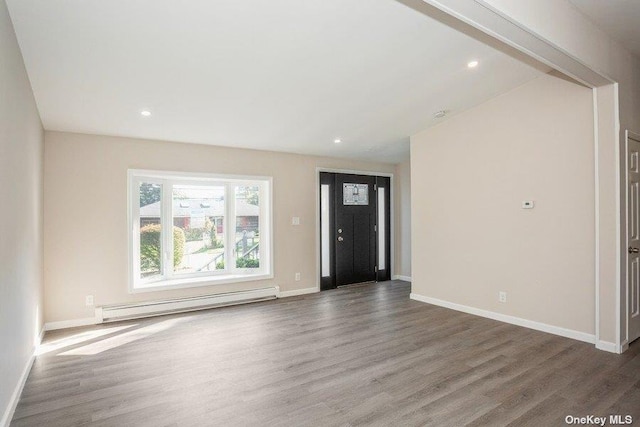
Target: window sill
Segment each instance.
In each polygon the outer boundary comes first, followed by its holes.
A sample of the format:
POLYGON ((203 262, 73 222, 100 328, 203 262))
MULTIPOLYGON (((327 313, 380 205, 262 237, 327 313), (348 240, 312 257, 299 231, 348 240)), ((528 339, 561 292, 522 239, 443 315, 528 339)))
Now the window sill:
POLYGON ((230 274, 215 276, 166 280, 136 285, 129 290, 130 293, 141 293, 168 290, 199 287, 203 287, 226 284, 264 280, 273 279, 273 274, 265 273, 263 274, 230 274))

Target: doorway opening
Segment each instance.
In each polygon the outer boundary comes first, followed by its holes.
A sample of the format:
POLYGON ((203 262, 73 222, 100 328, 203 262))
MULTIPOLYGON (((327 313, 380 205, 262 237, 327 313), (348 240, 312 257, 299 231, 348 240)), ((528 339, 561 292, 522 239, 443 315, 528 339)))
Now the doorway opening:
POLYGON ((320 186, 320 289, 326 290, 352 284, 391 280, 391 178, 387 176, 366 175, 330 172, 320 172, 319 182, 320 186))

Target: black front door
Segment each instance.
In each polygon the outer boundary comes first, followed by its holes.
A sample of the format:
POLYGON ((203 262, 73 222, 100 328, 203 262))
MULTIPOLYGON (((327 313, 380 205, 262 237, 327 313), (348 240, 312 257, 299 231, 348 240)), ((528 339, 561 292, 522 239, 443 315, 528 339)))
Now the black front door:
POLYGON ((320 284, 321 290, 333 289, 338 286, 373 281, 391 280, 391 217, 390 213, 391 181, 389 177, 321 172, 319 177, 320 181, 320 284))
POLYGON ((376 281, 376 202, 375 189, 376 177, 372 176, 341 174, 336 174, 335 189, 335 262, 336 286, 372 281, 376 281))

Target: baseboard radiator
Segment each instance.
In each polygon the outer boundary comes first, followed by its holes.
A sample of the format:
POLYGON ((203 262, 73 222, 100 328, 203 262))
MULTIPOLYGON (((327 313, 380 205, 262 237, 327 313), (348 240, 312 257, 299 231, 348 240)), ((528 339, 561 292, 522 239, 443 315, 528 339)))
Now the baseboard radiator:
POLYGON ((224 306, 249 303, 269 300, 278 298, 279 294, 279 287, 269 287, 260 289, 234 292, 220 294, 174 299, 127 304, 102 306, 96 308, 96 323, 102 323, 177 313, 201 310, 224 306))

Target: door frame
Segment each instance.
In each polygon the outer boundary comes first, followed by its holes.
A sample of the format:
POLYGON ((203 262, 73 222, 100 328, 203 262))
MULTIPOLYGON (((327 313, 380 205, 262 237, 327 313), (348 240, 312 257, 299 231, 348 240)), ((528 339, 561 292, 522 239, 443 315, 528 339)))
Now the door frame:
POLYGON ((320 235, 321 231, 320 216, 320 172, 373 176, 390 177, 390 221, 391 225, 390 230, 390 247, 391 279, 394 280, 395 274, 395 224, 394 199, 395 195, 394 186, 394 174, 388 172, 368 171, 320 167, 316 167, 315 176, 315 245, 316 271, 315 286, 316 292, 320 292, 321 287, 320 283, 321 279, 321 244, 320 235))
MULTIPOLYGON (((618 305, 622 311, 624 316, 621 320, 624 329, 622 339, 620 346, 620 352, 627 351, 629 344, 629 320, 630 316, 629 309, 629 302, 630 292, 629 283, 628 260, 625 260, 624 265, 623 278, 624 276, 624 292, 618 292, 618 305)), ((625 130, 624 157, 624 170, 622 171, 624 178, 624 193, 625 197, 624 210, 624 227, 622 239, 624 243, 624 248, 629 247, 628 232, 629 219, 628 215, 629 189, 629 166, 627 158, 630 140, 634 140, 640 143, 640 135, 629 130, 625 130)), ((624 254, 626 259, 626 250, 624 254)))

